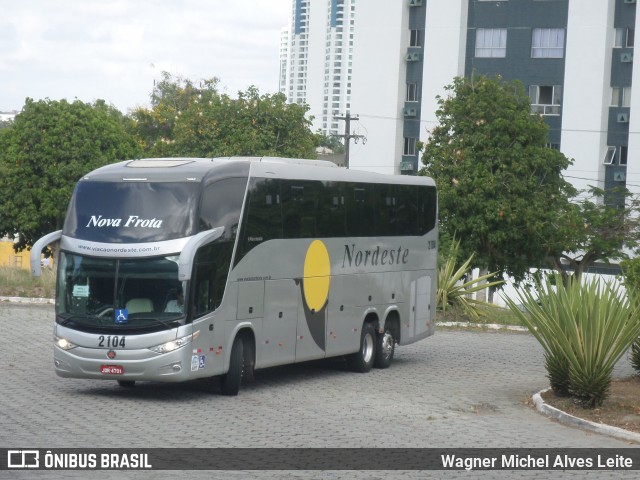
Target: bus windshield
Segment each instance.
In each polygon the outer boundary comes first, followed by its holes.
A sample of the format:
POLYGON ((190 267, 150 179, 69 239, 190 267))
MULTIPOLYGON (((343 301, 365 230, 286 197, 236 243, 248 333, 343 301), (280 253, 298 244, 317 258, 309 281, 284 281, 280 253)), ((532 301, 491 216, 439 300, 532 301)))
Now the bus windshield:
POLYGON ((166 328, 172 328, 185 323, 184 299, 186 294, 187 282, 178 281, 178 255, 172 256, 138 259, 117 259, 88 257, 61 251, 58 269, 56 310, 58 323, 88 330, 158 330, 166 328))
POLYGON ((196 232, 196 212, 199 195, 199 183, 171 182, 111 182, 81 181, 77 186, 70 203, 63 230, 65 235, 85 240, 112 243, 132 243, 162 241, 191 236, 196 232))

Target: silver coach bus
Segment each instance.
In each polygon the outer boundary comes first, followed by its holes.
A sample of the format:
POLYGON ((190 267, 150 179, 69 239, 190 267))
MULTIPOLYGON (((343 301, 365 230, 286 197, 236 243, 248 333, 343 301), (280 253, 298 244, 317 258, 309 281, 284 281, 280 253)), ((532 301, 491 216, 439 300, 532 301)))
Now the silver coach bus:
POLYGON ((176 382, 200 378, 219 378, 221 394, 236 395, 243 379, 250 378, 258 368, 344 355, 351 370, 367 372, 374 366, 384 369, 391 364, 396 344, 404 346, 434 333, 437 249, 437 197, 434 181, 426 177, 390 176, 337 168, 325 161, 240 157, 209 159, 181 158, 131 160, 99 168, 79 180, 71 200, 63 229, 41 238, 31 250, 32 275, 40 275, 40 252, 48 245, 59 240, 54 336, 55 373, 63 377, 117 380, 121 386, 132 386, 138 380, 176 382))

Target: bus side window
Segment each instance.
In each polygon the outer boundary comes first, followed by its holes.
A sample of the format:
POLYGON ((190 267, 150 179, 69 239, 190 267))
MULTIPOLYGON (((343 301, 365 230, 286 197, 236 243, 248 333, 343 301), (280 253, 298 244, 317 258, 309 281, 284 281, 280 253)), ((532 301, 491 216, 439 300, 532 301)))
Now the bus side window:
POLYGON ((215 293, 214 289, 216 269, 215 264, 201 264, 197 266, 193 305, 194 307, 194 317, 199 317, 209 312, 214 310, 215 300, 215 293))
POLYGON ((320 182, 301 180, 288 180, 283 182, 282 186, 283 234, 284 238, 313 238, 317 236, 317 215, 316 217, 318 190, 321 184, 320 182))
POLYGON ((393 189, 397 192, 398 202, 395 214, 396 225, 395 230, 395 235, 402 236, 412 236, 418 234, 418 190, 416 186, 412 185, 399 185, 393 189))
POLYGON ((364 184, 354 183, 348 185, 346 189, 347 193, 346 197, 347 205, 347 232, 348 236, 358 237, 375 236, 375 229, 376 221, 375 214, 377 206, 377 202, 374 196, 374 191, 373 184, 364 184))
POLYGON ((238 225, 247 182, 247 178, 226 178, 218 181, 206 186, 203 192, 200 208, 199 229, 203 231, 221 226, 225 226, 225 238, 234 238, 238 225))
POLYGON ((227 279, 233 245, 233 241, 216 241, 200 248, 195 256, 192 296, 193 316, 197 318, 216 309, 222 301, 227 279))
POLYGON ((238 253, 235 259, 235 265, 254 247, 268 240, 282 238, 282 215, 280 189, 280 180, 256 178, 251 181, 242 222, 238 253))
POLYGON ((379 207, 377 217, 377 235, 382 236, 391 236, 395 234, 396 220, 396 208, 398 201, 397 195, 392 185, 379 184, 381 185, 376 185, 376 191, 378 198, 378 203, 379 207))
POLYGON ((344 183, 338 182, 326 182, 323 184, 319 185, 319 193, 316 213, 317 223, 317 237, 346 237, 346 212, 344 183))
POLYGON ((418 188, 418 206, 419 234, 424 235, 436 227, 437 207, 437 192, 435 187, 431 186, 422 186, 418 188))

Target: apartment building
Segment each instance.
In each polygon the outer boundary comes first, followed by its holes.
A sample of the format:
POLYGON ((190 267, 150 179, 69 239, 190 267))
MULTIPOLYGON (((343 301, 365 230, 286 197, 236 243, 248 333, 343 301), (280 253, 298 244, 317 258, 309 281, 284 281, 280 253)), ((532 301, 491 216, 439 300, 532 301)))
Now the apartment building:
POLYGON ((350 168, 401 174, 416 174, 421 165, 418 141, 427 141, 430 130, 436 125, 437 95, 442 95, 455 76, 500 75, 507 80, 518 79, 523 83, 532 101, 532 114, 542 115, 549 126, 548 146, 559 149, 574 161, 565 176, 581 190, 592 184, 606 189, 623 185, 640 192, 640 94, 632 95, 632 85, 640 83, 638 61, 634 59, 635 31, 639 14, 635 0, 293 0, 292 34, 288 47, 288 76, 286 90, 290 101, 305 101, 310 105, 315 127, 329 133, 343 133, 344 123, 335 119, 348 112, 359 117, 351 129, 367 136, 367 142, 350 145, 350 168))

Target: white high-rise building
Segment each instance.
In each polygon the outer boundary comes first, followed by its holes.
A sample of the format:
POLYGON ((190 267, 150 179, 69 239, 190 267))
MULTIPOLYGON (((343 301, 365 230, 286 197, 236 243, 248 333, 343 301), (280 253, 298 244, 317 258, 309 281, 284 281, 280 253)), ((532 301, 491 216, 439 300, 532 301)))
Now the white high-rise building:
POLYGON ((285 83, 280 85, 280 91, 286 94, 290 103, 303 102, 309 104, 311 108, 310 115, 314 117, 314 128, 319 129, 328 134, 342 133, 342 126, 337 118, 350 110, 351 78, 356 0, 292 0, 292 18, 288 43, 287 68, 288 73, 285 83))

